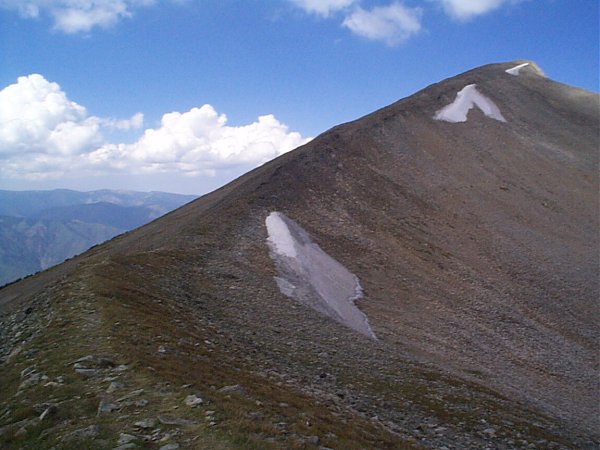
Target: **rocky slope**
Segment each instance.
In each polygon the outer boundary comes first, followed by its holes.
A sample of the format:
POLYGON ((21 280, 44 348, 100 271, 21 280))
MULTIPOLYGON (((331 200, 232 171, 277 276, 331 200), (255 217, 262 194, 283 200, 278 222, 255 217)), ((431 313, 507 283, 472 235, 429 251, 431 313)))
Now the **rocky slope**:
POLYGON ((0 290, 2 347, 0 374, 5 395, 0 406, 0 440, 7 448, 71 448, 77 440, 96 448, 175 448, 595 448, 598 444, 597 344, 598 252, 598 96, 545 79, 533 62, 507 73, 523 61, 485 66, 444 81, 356 121, 333 128, 310 143, 259 168, 215 192, 49 271, 0 290), (269 250, 266 218, 275 211, 286 215, 325 253, 359 278, 363 296, 356 301, 378 339, 371 338, 289 297, 274 278, 282 275, 269 250))

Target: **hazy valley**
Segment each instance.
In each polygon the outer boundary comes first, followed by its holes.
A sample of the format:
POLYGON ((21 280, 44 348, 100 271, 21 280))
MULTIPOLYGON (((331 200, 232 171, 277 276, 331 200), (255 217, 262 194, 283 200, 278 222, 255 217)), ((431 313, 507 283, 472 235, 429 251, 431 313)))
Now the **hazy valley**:
POLYGON ((127 191, 103 191, 81 192, 66 190, 52 191, 0 191, 0 286, 7 283, 55 265, 117 235, 138 227, 194 199, 196 196, 190 196, 162 193, 146 193, 127 191))

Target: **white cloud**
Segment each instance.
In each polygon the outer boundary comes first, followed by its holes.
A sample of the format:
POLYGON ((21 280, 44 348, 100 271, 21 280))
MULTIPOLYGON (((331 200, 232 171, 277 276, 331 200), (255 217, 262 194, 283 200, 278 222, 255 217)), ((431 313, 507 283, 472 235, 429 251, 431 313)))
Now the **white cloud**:
POLYGON ((142 113, 138 112, 129 119, 121 119, 119 120, 110 118, 106 119, 101 119, 102 125, 108 129, 113 130, 133 130, 141 128, 143 126, 144 116, 142 113))
POLYGON ((0 8, 18 11, 21 16, 27 18, 37 18, 46 14, 52 17, 54 24, 54 29, 62 32, 69 33, 87 32, 97 26, 105 28, 115 24, 121 19, 131 17, 135 8, 153 4, 156 0, 0 0, 0 8))
POLYGON ((322 17, 329 17, 333 13, 347 8, 358 1, 356 0, 289 0, 300 8, 307 12, 316 14, 322 17))
POLYGON ((8 154, 41 153, 66 155, 80 153, 101 142, 98 117, 88 117, 85 107, 69 100, 58 84, 49 82, 38 73, 27 76, 19 77, 16 83, 9 86, 0 91, 0 157, 4 157, 8 154))
POLYGON ((347 16, 343 22, 343 26, 346 27, 356 34, 371 40, 381 41, 390 46, 396 45, 406 40, 421 31, 421 25, 422 9, 408 7, 396 2, 387 6, 381 7, 376 7, 369 11, 363 9, 359 7, 351 14, 347 16))
POLYGON ((459 20, 466 21, 476 16, 484 14, 496 9, 506 2, 507 4, 507 0, 440 0, 445 11, 448 15, 459 20))
POLYGON ((206 104, 199 108, 194 108, 184 113, 174 112, 163 115, 160 127, 147 129, 134 144, 106 144, 86 156, 90 163, 114 169, 127 169, 134 173, 145 172, 176 172, 191 176, 200 174, 213 176, 220 170, 236 167, 253 168, 306 142, 298 132, 289 132, 288 128, 272 115, 261 116, 252 124, 236 127, 228 126, 226 115, 217 113, 211 105, 206 104))
POLYGON ((114 174, 169 173, 192 176, 201 175, 216 176, 222 171, 239 175, 308 141, 296 132, 292 132, 272 115, 261 116, 253 123, 241 126, 228 126, 226 115, 217 113, 210 104, 187 111, 164 114, 159 127, 146 129, 134 143, 129 144, 108 142, 102 132, 106 130, 133 130, 142 127, 143 116, 140 112, 126 120, 89 116, 84 107, 70 100, 58 84, 47 81, 42 75, 34 74, 20 78, 0 92, 0 178, 35 180, 85 174, 98 176, 114 174))

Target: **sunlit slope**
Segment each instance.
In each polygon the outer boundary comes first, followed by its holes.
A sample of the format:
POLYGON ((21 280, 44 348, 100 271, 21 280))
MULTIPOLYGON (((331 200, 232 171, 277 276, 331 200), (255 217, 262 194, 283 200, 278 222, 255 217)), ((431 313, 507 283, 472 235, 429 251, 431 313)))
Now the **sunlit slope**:
MULTIPOLYGON (((439 83, 358 120, 333 128, 308 144, 249 173, 230 184, 150 224, 99 247, 61 268, 0 291, 0 299, 15 309, 62 279, 88 274, 82 289, 110 310, 127 304, 133 319, 143 325, 144 339, 133 329, 117 335, 128 356, 157 370, 152 376, 167 381, 194 364, 194 349, 173 336, 196 325, 219 335, 217 347, 229 365, 239 368, 239 383, 251 385, 251 400, 268 404, 267 421, 286 410, 268 403, 265 386, 280 386, 308 397, 295 401, 296 413, 322 408, 331 422, 340 409, 370 420, 385 434, 356 437, 357 448, 407 446, 477 448, 496 445, 502 448, 519 447, 593 448, 596 437, 597 391, 598 206, 597 202, 598 96, 548 80, 532 63, 519 69, 517 74, 505 72, 526 62, 488 65, 439 83), (317 247, 358 278, 363 296, 354 303, 366 318, 376 340, 293 298, 276 278, 283 276, 269 245, 266 219, 276 211, 295 223, 317 247), (168 339, 174 356, 163 368, 156 354, 159 339, 168 339), (141 343, 160 335, 148 347, 141 343)), ((271 427, 247 433, 275 439, 275 446, 292 449, 293 434, 271 427)), ((207 349, 202 377, 213 380, 220 363, 207 349)), ((193 378, 200 392, 221 388, 219 382, 193 378)), ((336 448, 335 439, 323 432, 320 438, 325 447, 336 448)), ((229 415, 220 429, 235 429, 235 419, 229 415)), ((347 432, 327 429, 348 444, 347 432)), ((235 370, 227 373, 227 383, 235 383, 235 370)), ((122 319, 107 314, 107 326, 122 319)))

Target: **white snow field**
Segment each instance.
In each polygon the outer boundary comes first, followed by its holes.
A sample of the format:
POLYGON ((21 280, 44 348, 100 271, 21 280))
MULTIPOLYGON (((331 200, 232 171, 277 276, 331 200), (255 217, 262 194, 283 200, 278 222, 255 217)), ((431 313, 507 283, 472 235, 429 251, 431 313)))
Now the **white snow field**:
POLYGON ((269 237, 268 240, 271 250, 272 248, 278 254, 293 258, 297 256, 294 240, 285 222, 280 218, 280 213, 274 212, 267 217, 265 222, 267 227, 269 237))
POLYGON ((277 267, 278 275, 275 279, 280 290, 283 294, 369 337, 376 339, 375 335, 371 329, 366 315, 359 310, 353 302, 362 296, 362 291, 358 278, 337 261, 322 250, 298 224, 279 212, 271 212, 265 221, 268 234, 267 242, 270 249, 270 255, 277 267))
POLYGON ((486 116, 502 122, 506 122, 499 109, 493 102, 478 91, 475 84, 471 84, 466 86, 458 92, 454 101, 448 105, 436 112, 433 119, 455 123, 467 121, 467 115, 470 109, 477 106, 486 116))
POLYGON ((529 63, 524 63, 511 68, 504 71, 507 73, 516 76, 518 76, 521 69, 529 65, 529 63))

